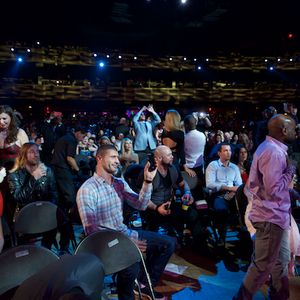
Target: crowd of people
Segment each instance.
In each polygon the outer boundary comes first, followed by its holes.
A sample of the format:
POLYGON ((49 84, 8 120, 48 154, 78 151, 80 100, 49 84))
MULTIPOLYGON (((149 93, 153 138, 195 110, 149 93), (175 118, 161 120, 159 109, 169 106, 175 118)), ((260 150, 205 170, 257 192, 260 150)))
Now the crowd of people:
MULTIPOLYGON (((86 235, 105 229, 117 230, 129 236, 146 255, 151 281, 156 286, 169 259, 182 239, 183 230, 188 228, 196 246, 205 238, 200 234, 206 225, 196 203, 205 197, 205 188, 209 190, 210 196, 208 205, 214 212, 214 222, 217 234, 216 245, 221 248, 225 247, 228 221, 236 208, 234 199, 239 188, 244 188, 252 207, 249 218, 256 230, 255 241, 255 255, 236 299, 251 299, 256 291, 272 273, 271 291, 275 296, 279 293, 284 300, 288 298, 287 267, 291 257, 288 248, 289 240, 288 236, 291 204, 289 193, 292 188, 293 176, 299 174, 291 158, 298 149, 296 130, 298 124, 297 109, 294 104, 286 104, 280 113, 273 107, 265 108, 261 120, 246 129, 242 121, 239 129, 221 128, 205 113, 194 112, 183 116, 175 109, 170 109, 163 115, 157 113, 152 105, 144 106, 130 118, 105 119, 95 125, 87 120, 65 121, 61 112, 51 112, 44 121, 25 122, 9 105, 0 105, 0 182, 0 215, 12 229, 16 214, 28 203, 41 200, 56 203, 61 211, 59 226, 60 236, 60 254, 69 253, 72 212, 78 211, 86 235), (143 230, 134 228, 124 218, 126 208, 130 211, 139 210, 145 222, 143 230), (162 226, 168 234, 163 235, 158 233, 162 226)), ((144 274, 138 270, 140 265, 136 264, 118 273, 117 284, 119 299, 133 299, 135 278, 139 278, 144 294, 150 294, 144 274)), ((56 236, 56 230, 43 235, 42 245, 50 249, 56 236)), ((0 226, 0 252, 5 245, 2 230, 0 226)), ((294 226, 299 240, 293 255, 300 255, 300 238, 294 226)), ((300 197, 294 188, 294 207, 300 197)), ((156 300, 164 296, 155 291, 156 300)), ((243 217, 245 211, 237 210, 243 217)))

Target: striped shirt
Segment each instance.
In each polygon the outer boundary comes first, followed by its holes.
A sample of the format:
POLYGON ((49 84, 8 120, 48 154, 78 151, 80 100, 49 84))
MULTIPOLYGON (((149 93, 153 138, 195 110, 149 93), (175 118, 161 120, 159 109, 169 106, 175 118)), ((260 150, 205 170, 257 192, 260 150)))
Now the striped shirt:
POLYGON ((135 231, 128 228, 123 222, 123 208, 124 202, 126 202, 135 209, 141 210, 145 210, 151 197, 152 185, 144 184, 139 194, 136 193, 132 190, 124 179, 113 177, 112 184, 107 183, 104 178, 94 173, 93 177, 89 178, 80 188, 78 192, 76 201, 85 232, 87 235, 99 230, 103 230, 109 228, 122 232, 133 238, 138 238, 138 233, 135 231))

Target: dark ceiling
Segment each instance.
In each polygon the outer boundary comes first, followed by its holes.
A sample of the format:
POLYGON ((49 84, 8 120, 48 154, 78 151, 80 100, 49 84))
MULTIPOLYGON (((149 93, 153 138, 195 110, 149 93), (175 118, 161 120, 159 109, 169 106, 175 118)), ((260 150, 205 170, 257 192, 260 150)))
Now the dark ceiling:
POLYGON ((2 41, 13 40, 31 42, 39 40, 44 43, 88 46, 97 49, 117 48, 126 51, 133 51, 157 54, 208 54, 233 51, 248 54, 266 54, 275 55, 283 52, 294 51, 299 48, 300 1, 292 0, 278 1, 262 0, 187 0, 186 4, 182 5, 179 0, 133 0, 125 1, 121 0, 75 1, 61 1, 57 3, 53 1, 40 1, 34 5, 27 1, 18 4, 12 1, 8 4, 1 4, 2 15, 0 19, 0 37, 2 41), (292 39, 286 38, 289 32, 295 34, 292 39))

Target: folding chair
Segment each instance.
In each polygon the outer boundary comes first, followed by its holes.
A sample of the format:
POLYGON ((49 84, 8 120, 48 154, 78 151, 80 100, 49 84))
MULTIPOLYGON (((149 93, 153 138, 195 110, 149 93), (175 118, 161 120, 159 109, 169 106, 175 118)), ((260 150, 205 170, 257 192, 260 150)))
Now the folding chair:
POLYGON ((188 185, 191 190, 193 190, 198 184, 198 177, 196 176, 193 177, 189 176, 187 172, 183 171, 181 171, 182 176, 185 181, 188 185))
MULTIPOLYGON (((16 241, 18 244, 18 238, 22 234, 41 234, 53 230, 57 228, 59 224, 58 220, 63 218, 63 212, 59 209, 57 205, 47 201, 36 201, 28 204, 21 209, 18 213, 16 217, 14 227, 14 232, 16 237, 16 241)), ((74 231, 71 235, 71 240, 74 250, 76 249, 77 245, 74 233, 74 231)), ((57 249, 58 248, 56 240, 53 241, 57 249)))
POLYGON ((155 299, 149 274, 148 273, 143 256, 139 249, 133 241, 128 237, 124 234, 117 231, 109 230, 103 230, 91 234, 82 240, 75 251, 75 255, 81 253, 91 253, 99 257, 103 264, 105 275, 109 275, 120 271, 134 264, 134 263, 142 261, 143 268, 145 272, 150 290, 151 290, 152 298, 153 300, 155 299))
POLYGON ((9 293, 9 291, 17 287, 26 279, 46 266, 50 263, 59 259, 57 255, 46 248, 33 245, 23 245, 11 248, 3 252, 0 256, 0 291, 1 299, 6 299, 3 294, 9 293))

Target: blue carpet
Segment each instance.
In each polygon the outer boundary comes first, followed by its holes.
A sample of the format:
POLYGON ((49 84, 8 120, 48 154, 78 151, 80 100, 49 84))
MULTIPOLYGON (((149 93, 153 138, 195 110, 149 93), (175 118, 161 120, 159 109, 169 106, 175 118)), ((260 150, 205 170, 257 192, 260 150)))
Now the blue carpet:
MULTIPOLYGON (((217 267, 217 274, 214 276, 207 276, 205 275, 198 278, 201 288, 199 291, 194 291, 189 288, 184 289, 177 293, 172 295, 172 300, 214 300, 219 299, 226 300, 230 300, 237 291, 241 283, 245 273, 240 271, 238 272, 228 272, 224 265, 222 261, 216 265, 217 267)), ((265 299, 262 293, 258 292, 253 299, 258 300, 265 299)))

